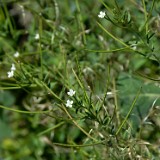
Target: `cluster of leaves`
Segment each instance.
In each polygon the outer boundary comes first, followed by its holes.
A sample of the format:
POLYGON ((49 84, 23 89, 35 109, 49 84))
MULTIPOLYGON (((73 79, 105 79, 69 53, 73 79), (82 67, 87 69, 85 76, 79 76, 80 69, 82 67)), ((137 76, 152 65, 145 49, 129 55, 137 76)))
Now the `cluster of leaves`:
POLYGON ((159 15, 160 2, 156 0, 129 1, 119 0, 110 1, 94 0, 92 2, 76 0, 60 1, 55 0, 19 1, 9 0, 0 2, 0 94, 0 158, 7 160, 25 159, 29 160, 62 159, 92 160, 115 159, 157 159, 160 155, 159 145, 160 135, 159 131, 160 129, 159 119, 160 115, 160 90, 159 77, 160 73, 159 34, 159 15), (73 103, 72 109, 65 106, 68 98, 67 92, 70 88, 74 89, 77 93, 72 97, 73 103), (13 78, 8 78, 7 73, 12 63, 16 64, 16 70, 13 78), (102 9, 106 14, 105 19, 99 19, 98 14, 102 9), (18 51, 20 53, 19 57, 15 58, 14 53, 18 51))

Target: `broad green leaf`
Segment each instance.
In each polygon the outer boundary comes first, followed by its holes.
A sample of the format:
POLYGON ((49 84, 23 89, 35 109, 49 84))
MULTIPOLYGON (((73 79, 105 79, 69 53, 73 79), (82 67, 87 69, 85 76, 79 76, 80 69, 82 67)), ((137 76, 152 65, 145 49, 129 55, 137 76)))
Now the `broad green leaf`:
POLYGON ((140 122, 141 118, 142 119, 148 114, 149 110, 152 106, 154 101, 157 100, 155 104, 156 105, 160 105, 160 88, 158 87, 153 83, 146 83, 136 77, 129 75, 125 73, 122 73, 119 77, 117 81, 118 92, 119 104, 121 113, 125 116, 128 113, 130 104, 133 100, 138 90, 139 90, 141 86, 142 88, 141 92, 130 117, 132 120, 134 125, 137 126, 140 122))

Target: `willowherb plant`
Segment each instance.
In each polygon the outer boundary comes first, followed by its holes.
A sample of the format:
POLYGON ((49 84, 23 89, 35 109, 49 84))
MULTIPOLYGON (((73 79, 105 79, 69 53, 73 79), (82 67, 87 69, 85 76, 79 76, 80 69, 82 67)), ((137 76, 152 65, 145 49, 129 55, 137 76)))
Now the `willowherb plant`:
POLYGON ((4 128, 4 133, 13 133, 5 138, 0 134, 0 139, 2 146, 0 149, 0 156, 5 159, 6 157, 11 159, 36 159, 40 160, 45 159, 75 159, 79 160, 84 159, 96 160, 115 159, 155 159, 160 156, 159 145, 159 87, 159 67, 160 65, 158 33, 153 31, 159 27, 159 20, 156 15, 160 6, 159 2, 155 0, 151 1, 106 1, 106 2, 94 0, 91 5, 88 1, 82 2, 78 0, 72 1, 69 6, 67 1, 32 1, 26 2, 14 2, 13 10, 9 11, 12 6, 7 6, 9 2, 2 2, 0 25, 0 53, 2 53, 0 67, 2 74, 0 81, 0 104, 0 108, 4 109, 0 115, 0 127, 4 128), (19 30, 13 14, 24 13, 20 18, 31 16, 28 24, 19 30), (93 17, 97 19, 97 23, 93 23, 93 17), (10 71, 5 68, 11 65, 10 71), (8 132, 7 124, 12 131, 8 132))

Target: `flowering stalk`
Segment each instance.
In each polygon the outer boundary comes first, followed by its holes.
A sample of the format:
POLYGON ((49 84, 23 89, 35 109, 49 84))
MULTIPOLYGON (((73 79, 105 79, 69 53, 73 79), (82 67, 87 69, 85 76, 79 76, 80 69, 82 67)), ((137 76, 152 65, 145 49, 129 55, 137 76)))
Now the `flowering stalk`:
MULTIPOLYGON (((66 103, 66 107, 72 108, 73 102, 73 101, 68 99, 66 103)), ((70 97, 74 97, 72 96, 77 92, 72 89, 70 89, 67 93, 70 97)))
POLYGON ((14 57, 18 58, 19 56, 19 52, 17 51, 14 55, 14 57))
POLYGON ((7 71, 8 77, 8 78, 12 78, 14 76, 14 72, 16 69, 15 64, 12 64, 11 69, 8 73, 7 71))
POLYGON ((106 14, 104 11, 100 11, 99 15, 97 16, 100 18, 104 18, 106 14))

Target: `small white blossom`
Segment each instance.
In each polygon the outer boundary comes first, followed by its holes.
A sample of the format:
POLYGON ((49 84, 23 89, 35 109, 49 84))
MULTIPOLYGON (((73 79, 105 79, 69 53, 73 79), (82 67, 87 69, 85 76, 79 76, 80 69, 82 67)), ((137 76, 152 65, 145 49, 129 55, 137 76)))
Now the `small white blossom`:
POLYGON ((71 100, 67 100, 66 107, 72 108, 73 101, 71 100))
POLYGON ((38 32, 35 36, 35 38, 37 41, 40 37, 38 32))
POLYGON ((104 18, 106 14, 105 12, 101 11, 100 12, 98 16, 100 18, 104 18))
POLYGON ((8 72, 7 71, 8 77, 9 78, 10 78, 14 76, 14 71, 12 70, 8 72))
POLYGON ((107 92, 107 95, 113 95, 113 93, 111 92, 107 92))
POLYGON ((19 52, 17 51, 14 55, 14 57, 17 57, 15 58, 19 57, 19 52))
POLYGON ((12 64, 11 71, 15 71, 16 69, 15 64, 12 64))
POLYGON ((136 50, 137 48, 136 44, 135 46, 134 44, 132 47, 133 50, 136 50))
POLYGON ((67 92, 68 95, 72 97, 75 93, 75 91, 71 89, 70 88, 69 92, 67 92))

